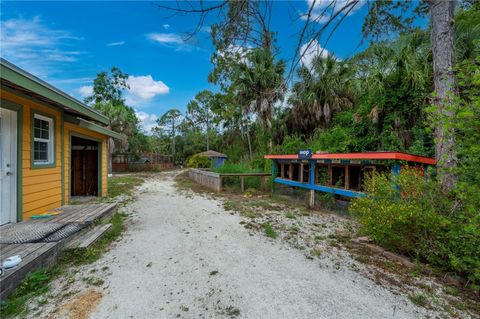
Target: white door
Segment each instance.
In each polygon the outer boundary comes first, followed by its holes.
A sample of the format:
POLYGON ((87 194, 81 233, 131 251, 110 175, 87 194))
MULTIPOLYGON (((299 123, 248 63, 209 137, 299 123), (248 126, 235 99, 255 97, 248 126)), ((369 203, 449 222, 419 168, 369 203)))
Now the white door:
POLYGON ((16 222, 17 210, 17 112, 9 110, 4 108, 0 108, 0 225, 12 222, 16 222))

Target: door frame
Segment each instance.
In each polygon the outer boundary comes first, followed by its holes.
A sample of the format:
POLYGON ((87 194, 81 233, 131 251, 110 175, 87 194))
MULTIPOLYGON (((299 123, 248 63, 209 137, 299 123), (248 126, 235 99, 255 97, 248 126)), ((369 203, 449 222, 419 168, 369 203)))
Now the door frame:
POLYGON ((69 150, 70 156, 69 165, 68 170, 69 168, 69 195, 68 193, 69 202, 71 202, 72 192, 71 184, 72 174, 71 169, 72 171, 72 137, 77 137, 97 142, 98 146, 97 159, 97 177, 98 193, 97 197, 103 197, 102 186, 102 157, 103 143, 101 139, 94 138, 83 134, 72 131, 70 131, 69 141, 69 150))
POLYGON ((17 214, 16 222, 22 221, 23 217, 23 198, 22 193, 23 187, 22 183, 23 177, 23 105, 1 98, 1 107, 12 111, 17 112, 17 155, 16 176, 17 180, 16 185, 17 214))

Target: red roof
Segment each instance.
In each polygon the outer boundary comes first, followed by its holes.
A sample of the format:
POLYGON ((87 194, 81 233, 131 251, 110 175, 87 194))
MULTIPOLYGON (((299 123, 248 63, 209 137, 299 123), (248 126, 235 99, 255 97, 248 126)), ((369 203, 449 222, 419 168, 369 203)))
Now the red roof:
MULTIPOLYGON (((312 155, 311 159, 345 159, 352 160, 356 159, 369 160, 399 160, 422 163, 424 164, 435 165, 436 163, 435 159, 427 157, 415 155, 399 152, 362 152, 360 153, 321 153, 312 155)), ((264 158, 267 159, 298 159, 298 155, 294 154, 289 155, 265 155, 264 158)))

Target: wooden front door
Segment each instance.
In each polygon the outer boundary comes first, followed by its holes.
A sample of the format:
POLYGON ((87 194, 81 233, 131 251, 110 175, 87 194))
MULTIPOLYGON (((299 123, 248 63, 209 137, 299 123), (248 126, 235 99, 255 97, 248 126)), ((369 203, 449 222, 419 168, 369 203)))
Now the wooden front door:
POLYGON ((87 149, 85 150, 74 150, 72 152, 72 178, 71 182, 72 190, 71 196, 98 196, 98 150, 87 149))

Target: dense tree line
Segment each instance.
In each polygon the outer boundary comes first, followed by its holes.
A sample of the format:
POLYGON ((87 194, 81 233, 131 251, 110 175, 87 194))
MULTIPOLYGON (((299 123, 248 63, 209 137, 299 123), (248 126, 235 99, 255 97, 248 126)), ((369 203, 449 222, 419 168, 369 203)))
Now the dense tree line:
MULTIPOLYGON (((447 270, 452 270, 477 284, 480 280, 479 266, 480 192, 480 58, 480 5, 474 1, 462 1, 454 12, 454 2, 437 0, 415 2, 399 1, 377 1, 368 3, 369 13, 364 24, 364 34, 372 40, 367 49, 347 59, 340 59, 333 54, 318 54, 309 64, 301 63, 305 51, 298 50, 304 38, 310 37, 309 46, 327 30, 313 23, 315 0, 311 4, 294 58, 290 64, 278 58, 275 35, 269 28, 271 1, 226 1, 210 6, 174 10, 199 13, 202 21, 208 13, 217 12, 220 21, 212 26, 212 37, 216 50, 211 59, 212 69, 207 80, 218 86, 218 92, 201 91, 187 104, 185 114, 174 108, 161 115, 150 135, 142 132, 132 108, 126 105, 121 93, 127 86, 125 74, 114 67, 110 73, 100 73, 94 83, 94 93, 87 101, 110 117, 112 129, 129 136, 128 145, 114 145, 113 151, 128 151, 134 156, 147 151, 172 154, 177 164, 184 164, 193 154, 210 149, 227 153, 230 163, 238 163, 238 169, 270 170, 270 163, 262 158, 266 153, 294 153, 305 147, 328 152, 400 151, 437 158, 438 164, 429 181, 413 176, 403 176, 405 185, 413 185, 413 192, 405 191, 400 198, 390 187, 391 178, 379 177, 384 188, 371 188, 374 195, 352 205, 355 214, 359 214, 363 230, 377 242, 389 248, 430 262, 447 270), (414 16, 430 15, 430 25, 424 29, 413 26, 414 16), (376 226, 379 219, 389 223, 380 227, 369 227, 371 220, 376 226), (402 246, 406 238, 413 239, 408 246, 402 246), (392 242, 392 233, 400 240, 392 242)), ((359 1, 347 1, 326 24, 343 19, 359 1)), ((340 5, 333 0, 324 10, 340 5)))

